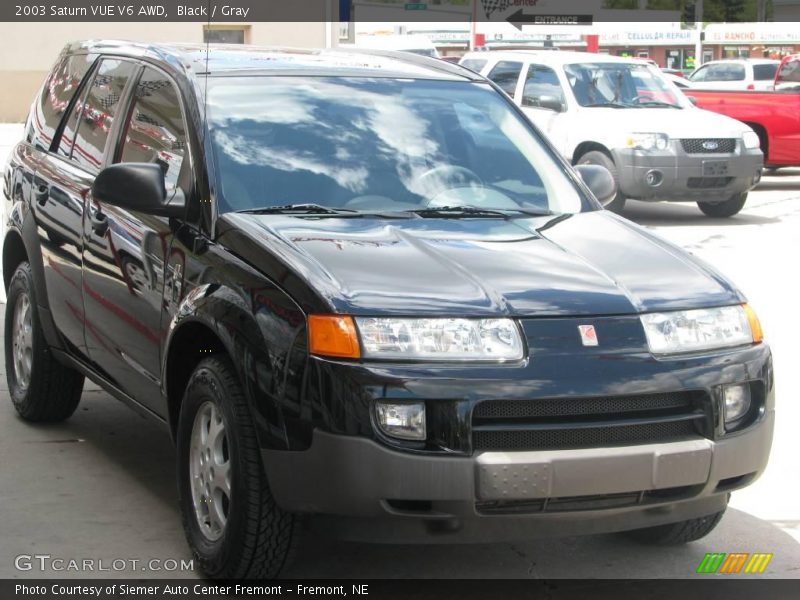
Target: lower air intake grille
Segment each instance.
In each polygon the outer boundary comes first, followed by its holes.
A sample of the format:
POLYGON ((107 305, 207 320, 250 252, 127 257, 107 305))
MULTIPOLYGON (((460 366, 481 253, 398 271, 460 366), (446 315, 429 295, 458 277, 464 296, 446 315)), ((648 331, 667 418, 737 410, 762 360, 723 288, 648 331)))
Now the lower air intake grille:
POLYGON ((616 396, 521 400, 494 400, 481 402, 474 408, 472 416, 472 441, 474 451, 508 451, 567 449, 614 446, 641 443, 659 443, 699 437, 710 437, 712 430, 709 398, 704 391, 616 396))
POLYGON ((517 430, 495 431, 476 431, 473 438, 474 450, 514 450, 584 448, 622 445, 634 443, 652 443, 673 441, 697 436, 697 431, 692 421, 673 421, 648 424, 553 430, 517 430))

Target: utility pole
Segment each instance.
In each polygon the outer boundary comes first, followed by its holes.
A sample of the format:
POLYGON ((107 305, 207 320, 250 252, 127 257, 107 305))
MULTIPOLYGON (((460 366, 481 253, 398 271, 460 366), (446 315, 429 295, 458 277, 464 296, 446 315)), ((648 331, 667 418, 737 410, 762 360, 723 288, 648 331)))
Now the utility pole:
POLYGON ((756 7, 757 5, 757 15, 756 19, 758 22, 762 22, 766 21, 767 17, 767 0, 757 0, 756 7))
POLYGON ((703 59, 703 0, 696 0, 695 5, 695 63, 694 68, 697 68, 702 65, 703 59))

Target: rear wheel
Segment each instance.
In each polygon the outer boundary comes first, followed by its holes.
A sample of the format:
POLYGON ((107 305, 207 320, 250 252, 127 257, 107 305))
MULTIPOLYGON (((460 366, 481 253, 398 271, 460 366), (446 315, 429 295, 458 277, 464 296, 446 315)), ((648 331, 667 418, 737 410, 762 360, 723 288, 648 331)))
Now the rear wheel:
POLYGON ((581 156, 578 160, 576 164, 589 164, 602 166, 609 170, 617 187, 617 195, 610 203, 605 206, 606 209, 619 214, 623 212, 625 206, 626 200, 625 196, 620 192, 618 173, 616 166, 612 158, 602 151, 589 151, 581 156))
POLYGON ((725 218, 733 216, 739 213, 745 205, 748 194, 746 193, 736 194, 727 200, 719 202, 697 202, 698 206, 705 215, 718 218, 725 218))
POLYGON ((181 408, 178 427, 178 470, 180 503, 185 533, 197 563, 208 576, 219 579, 264 578, 276 577, 288 567, 295 552, 299 534, 299 519, 277 506, 267 483, 252 419, 239 381, 228 357, 216 356, 202 360, 190 378, 181 408))
POLYGON ((84 380, 81 374, 59 363, 52 354, 44 337, 39 319, 32 275, 29 263, 23 262, 17 268, 11 280, 7 297, 5 320, 5 354, 7 381, 13 405, 21 417, 31 422, 55 422, 65 420, 73 414, 80 401, 84 380))
POLYGON ((654 545, 679 545, 698 540, 706 536, 718 525, 724 514, 724 510, 711 515, 670 524, 623 532, 626 536, 642 543, 654 545))

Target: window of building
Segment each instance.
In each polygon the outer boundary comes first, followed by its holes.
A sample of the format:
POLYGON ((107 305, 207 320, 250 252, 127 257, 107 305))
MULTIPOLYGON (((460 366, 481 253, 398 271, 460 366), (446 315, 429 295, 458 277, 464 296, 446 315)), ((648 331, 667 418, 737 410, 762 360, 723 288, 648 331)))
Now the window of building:
POLYGON ((206 26, 203 31, 204 39, 204 43, 244 44, 246 43, 247 33, 247 27, 242 27, 235 28, 233 27, 227 27, 223 28, 217 27, 210 27, 206 26))
POLYGON ((91 171, 98 170, 102 164, 103 156, 124 89, 135 68, 131 62, 115 59, 103 59, 94 76, 85 100, 80 108, 80 116, 77 135, 72 150, 72 160, 91 171))
POLYGON ((144 71, 136 87, 134 103, 129 120, 125 126, 119 162, 145 162, 158 164, 164 172, 167 192, 177 188, 178 179, 186 151, 186 134, 178 92, 173 83, 159 71, 148 67, 144 71))

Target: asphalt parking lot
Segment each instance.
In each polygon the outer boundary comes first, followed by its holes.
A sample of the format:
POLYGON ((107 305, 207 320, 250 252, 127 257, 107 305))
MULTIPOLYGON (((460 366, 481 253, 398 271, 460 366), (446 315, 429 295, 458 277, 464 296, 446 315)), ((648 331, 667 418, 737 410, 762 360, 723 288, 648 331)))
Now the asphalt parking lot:
MULTIPOLYGON (((717 267, 740 286, 759 315, 776 358, 778 417, 771 460, 767 473, 750 488, 734 494, 729 511, 719 527, 704 540, 679 548, 647 548, 615 535, 577 537, 510 544, 429 547, 351 544, 306 536, 291 577, 351 577, 356 578, 433 577, 474 578, 579 577, 691 577, 706 552, 769 552, 775 555, 764 576, 800 578, 800 475, 796 426, 800 419, 800 384, 792 377, 800 356, 797 300, 800 296, 796 265, 800 252, 800 170, 785 169, 765 177, 741 214, 732 219, 714 220, 702 215, 695 205, 630 203, 625 216, 654 230, 717 267)), ((141 418, 95 386, 87 384, 80 408, 67 423, 36 427, 18 419, 9 401, 3 363, 0 384, 0 579, 51 576, 198 577, 198 573, 174 571, 141 572, 141 567, 109 572, 21 571, 15 568, 15 556, 39 554, 67 559, 140 560, 190 559, 180 524, 174 478, 175 453, 165 429, 141 418)))

